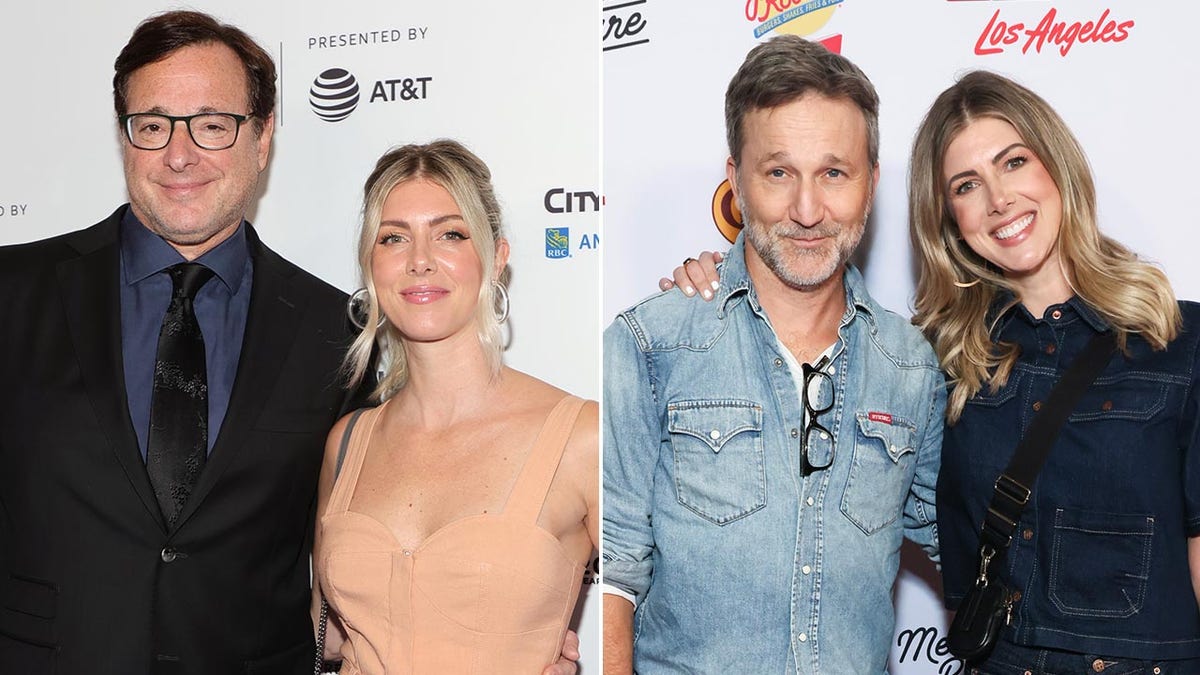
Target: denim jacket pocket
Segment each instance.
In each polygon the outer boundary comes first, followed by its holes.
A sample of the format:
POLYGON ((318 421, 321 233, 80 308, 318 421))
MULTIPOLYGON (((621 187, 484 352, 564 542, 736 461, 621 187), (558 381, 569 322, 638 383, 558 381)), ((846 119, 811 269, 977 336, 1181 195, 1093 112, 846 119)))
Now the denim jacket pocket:
POLYGON ((1131 514, 1116 514, 1060 508, 1055 511, 1048 589, 1050 598, 1056 608, 1064 614, 1075 616, 1121 618, 1132 616, 1141 610, 1145 599, 1155 521, 1154 516, 1131 514))
POLYGON ((667 405, 668 424, 674 459, 675 488, 678 502, 701 517, 718 525, 724 525, 749 515, 766 505, 766 483, 762 429, 763 410, 759 404, 743 400, 685 400, 672 402, 667 405))
POLYGON ((865 533, 871 535, 895 521, 901 513, 911 480, 911 468, 915 453, 914 442, 915 426, 890 414, 860 411, 856 414, 857 424, 852 462, 841 504, 842 513, 865 533))
MULTIPOLYGON (((1165 382, 1131 373, 1114 378, 1102 378, 1097 380, 1085 393, 1069 418, 1070 423, 1089 422, 1121 421, 1114 429, 1128 428, 1134 435, 1127 440, 1135 441, 1139 430, 1137 425, 1124 424, 1123 421, 1146 422, 1166 408, 1169 386, 1165 382)), ((1105 439, 1112 438, 1105 433, 1105 439)))

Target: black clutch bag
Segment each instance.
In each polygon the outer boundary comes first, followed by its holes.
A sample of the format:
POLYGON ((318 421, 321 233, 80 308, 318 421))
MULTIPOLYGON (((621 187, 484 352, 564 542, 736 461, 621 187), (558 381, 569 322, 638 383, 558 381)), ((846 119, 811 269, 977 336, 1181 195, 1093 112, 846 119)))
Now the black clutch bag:
POLYGON ((1001 629, 1010 622, 1014 596, 1008 587, 999 578, 987 578, 987 568, 990 558, 982 566, 980 577, 963 598, 948 632, 947 647, 954 656, 969 661, 977 661, 987 656, 995 644, 1001 629))

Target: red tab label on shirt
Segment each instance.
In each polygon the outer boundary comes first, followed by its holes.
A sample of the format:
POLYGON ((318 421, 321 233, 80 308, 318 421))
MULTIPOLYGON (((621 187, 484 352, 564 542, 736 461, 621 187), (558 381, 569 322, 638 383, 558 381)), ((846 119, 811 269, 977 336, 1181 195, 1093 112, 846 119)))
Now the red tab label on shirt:
POLYGON ((892 415, 884 412, 869 412, 868 417, 870 420, 887 424, 892 426, 893 420, 892 415))

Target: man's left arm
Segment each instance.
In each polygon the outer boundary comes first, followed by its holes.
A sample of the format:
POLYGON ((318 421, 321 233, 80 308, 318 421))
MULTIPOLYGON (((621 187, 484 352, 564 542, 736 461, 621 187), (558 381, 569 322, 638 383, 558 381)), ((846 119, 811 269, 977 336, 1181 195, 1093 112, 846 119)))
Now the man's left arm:
POLYGON ((926 380, 930 383, 929 398, 930 402, 922 435, 917 450, 917 463, 913 481, 904 508, 904 519, 905 536, 922 547, 935 563, 940 563, 935 503, 936 485, 940 463, 947 393, 944 377, 940 370, 926 380))

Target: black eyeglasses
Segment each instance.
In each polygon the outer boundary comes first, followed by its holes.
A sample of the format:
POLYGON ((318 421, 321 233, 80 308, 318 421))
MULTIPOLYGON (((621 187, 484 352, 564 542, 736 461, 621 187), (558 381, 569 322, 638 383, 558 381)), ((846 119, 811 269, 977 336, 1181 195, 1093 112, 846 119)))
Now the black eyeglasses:
POLYGON ((803 474, 808 475, 815 471, 822 470, 831 466, 834 456, 834 440, 832 432, 816 420, 818 416, 831 410, 834 405, 834 385, 832 377, 824 370, 829 362, 829 356, 823 356, 816 365, 802 364, 803 386, 801 397, 806 416, 801 448, 801 453, 803 460, 803 474))
POLYGON ((176 122, 184 122, 192 140, 198 147, 208 150, 224 150, 236 144, 240 127, 251 116, 228 113, 201 113, 184 116, 175 116, 152 113, 135 113, 119 115, 119 120, 129 141, 134 147, 145 150, 158 150, 164 148, 170 143, 176 122))

